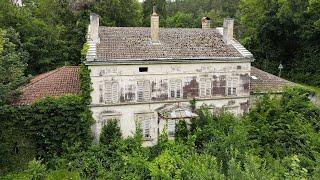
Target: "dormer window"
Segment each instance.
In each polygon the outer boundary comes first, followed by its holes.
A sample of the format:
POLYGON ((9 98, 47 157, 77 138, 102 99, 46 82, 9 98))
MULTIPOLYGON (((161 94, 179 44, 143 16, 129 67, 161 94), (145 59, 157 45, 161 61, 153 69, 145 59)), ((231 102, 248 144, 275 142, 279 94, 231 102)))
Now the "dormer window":
POLYGON ((148 72, 148 67, 139 67, 139 72, 148 72))

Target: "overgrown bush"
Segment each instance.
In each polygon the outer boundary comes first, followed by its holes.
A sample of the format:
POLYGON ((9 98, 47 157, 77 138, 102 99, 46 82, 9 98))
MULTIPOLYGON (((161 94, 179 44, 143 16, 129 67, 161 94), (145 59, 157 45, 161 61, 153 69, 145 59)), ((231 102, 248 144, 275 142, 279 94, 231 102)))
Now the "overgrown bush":
POLYGON ((66 152, 67 148, 75 145, 75 143, 81 144, 81 148, 84 150, 91 145, 92 139, 91 126, 93 122, 90 110, 88 108, 83 102, 81 96, 75 95, 69 95, 58 98, 52 98, 48 97, 29 106, 14 107, 10 106, 0 106, 0 130, 1 145, 0 162, 1 173, 11 170, 22 168, 26 163, 36 157, 48 160, 55 156, 59 156, 66 152))
POLYGON ((100 145, 110 145, 110 144, 118 142, 122 137, 121 130, 119 126, 118 125, 118 121, 116 120, 110 120, 112 121, 108 121, 106 125, 104 125, 101 131, 100 138, 100 145))

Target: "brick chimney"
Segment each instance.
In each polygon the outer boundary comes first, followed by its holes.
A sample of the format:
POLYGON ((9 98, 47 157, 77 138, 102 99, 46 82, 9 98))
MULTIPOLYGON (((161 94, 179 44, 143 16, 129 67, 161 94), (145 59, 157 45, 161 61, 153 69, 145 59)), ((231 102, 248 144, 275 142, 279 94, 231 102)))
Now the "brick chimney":
POLYGON ((231 44, 232 40, 233 40, 234 28, 234 19, 230 18, 226 18, 224 19, 223 30, 223 39, 226 44, 231 44))
POLYGON ((99 32, 99 15, 95 14, 96 13, 91 13, 90 16, 89 34, 89 37, 95 44, 99 44, 100 43, 99 32))
POLYGON ((151 42, 154 43, 160 43, 159 38, 159 16, 156 12, 156 6, 153 6, 153 13, 151 15, 151 42))
POLYGON ((208 17, 203 17, 201 21, 202 23, 202 29, 210 29, 211 27, 210 28, 211 24, 211 19, 208 17))

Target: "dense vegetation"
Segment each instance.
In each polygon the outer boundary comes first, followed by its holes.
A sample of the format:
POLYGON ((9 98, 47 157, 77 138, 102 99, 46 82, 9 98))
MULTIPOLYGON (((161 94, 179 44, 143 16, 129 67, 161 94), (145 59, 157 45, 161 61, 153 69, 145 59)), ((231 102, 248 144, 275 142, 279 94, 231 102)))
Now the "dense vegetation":
MULTIPOLYGON (((176 133, 176 141, 169 141, 164 132, 161 137, 157 146, 150 148, 143 148, 140 130, 133 138, 123 139, 116 122, 111 121, 103 129, 99 146, 93 145, 90 128, 92 120, 88 105, 90 102, 90 80, 88 68, 81 64, 85 50, 80 52, 85 41, 90 12, 97 12, 101 17, 101 24, 108 26, 149 26, 149 16, 152 10, 153 0, 147 0, 141 4, 134 0, 69 0, 24 0, 24 7, 17 7, 11 4, 9 0, 1 0, 0 5, 0 173, 1 179, 59 179, 64 178, 83 179, 169 179, 173 178, 192 179, 320 179, 320 108, 309 101, 309 92, 299 89, 288 89, 282 97, 262 96, 251 111, 239 119, 223 111, 218 115, 213 115, 206 109, 197 110, 199 117, 189 125, 182 121, 177 124, 176 133), (30 76, 45 72, 64 65, 81 65, 81 95, 69 95, 59 98, 46 98, 30 106, 16 107, 9 105, 20 92, 16 89, 29 80, 30 76)), ((320 49, 318 41, 320 37, 320 0, 177 0, 171 3, 164 0, 156 0, 158 11, 161 17, 161 27, 187 27, 192 28, 201 26, 200 19, 204 16, 210 17, 214 26, 221 26, 224 17, 233 17, 236 21, 236 35, 255 56, 255 65, 277 75, 280 62, 284 65, 284 75, 287 79, 320 87, 320 72, 319 68, 320 49)))
MULTIPOLYGON (((251 112, 241 117, 236 117, 222 110, 219 115, 213 115, 206 109, 197 110, 199 117, 193 120, 190 125, 181 120, 177 125, 175 141, 168 140, 166 132, 162 132, 158 145, 151 147, 142 147, 142 137, 139 129, 134 137, 123 139, 116 121, 109 121, 103 128, 99 146, 84 144, 88 138, 89 121, 76 121, 78 117, 74 113, 78 107, 74 102, 73 97, 67 96, 58 100, 48 99, 38 103, 33 106, 37 112, 32 112, 35 117, 35 122, 43 119, 41 123, 33 123, 27 117, 21 124, 21 118, 28 115, 18 108, 18 112, 10 109, 11 115, 1 112, 1 116, 8 116, 6 123, 19 121, 24 130, 18 133, 6 131, 4 138, 6 152, 1 152, 1 160, 6 159, 6 163, 1 162, 3 167, 16 169, 20 171, 10 173, 2 178, 7 179, 36 179, 64 177, 91 179, 237 179, 320 179, 320 155, 320 107, 313 104, 308 100, 309 92, 301 89, 288 89, 281 97, 277 96, 266 95, 259 98, 251 112), (23 133, 37 131, 31 143, 29 136, 22 136, 23 133), (46 114, 50 114, 54 109, 62 112, 49 118, 45 118, 46 114), (42 109, 44 103, 53 104, 50 109, 42 109), (20 149, 22 143, 30 146, 27 150, 20 149), (65 107, 59 106, 58 110, 55 103, 69 104, 65 107), (59 127, 59 131, 49 131, 55 127, 59 127), (36 157, 43 160, 33 160, 31 159, 36 157), (67 115, 69 121, 63 121, 67 115), (31 161, 26 165, 27 159, 31 161)), ((8 130, 8 124, 1 123, 3 128, 8 130)), ((17 122, 14 127, 17 131, 20 127, 17 122)))

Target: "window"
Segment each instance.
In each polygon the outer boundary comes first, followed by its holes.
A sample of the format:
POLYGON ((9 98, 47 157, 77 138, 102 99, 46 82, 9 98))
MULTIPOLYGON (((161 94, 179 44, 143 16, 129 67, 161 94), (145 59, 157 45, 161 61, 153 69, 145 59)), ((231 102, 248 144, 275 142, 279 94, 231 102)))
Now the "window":
POLYGON ((206 98, 211 97, 212 84, 212 80, 209 78, 201 78, 200 81, 200 87, 199 87, 200 89, 199 94, 201 98, 206 98))
POLYGON ((118 103, 119 101, 119 86, 117 82, 113 82, 107 81, 105 84, 105 102, 108 103, 118 103))
POLYGON ((143 138, 149 140, 147 139, 151 139, 151 124, 153 117, 153 115, 151 114, 141 114, 137 115, 137 117, 141 127, 143 138))
POLYGON ((230 96, 236 96, 237 94, 238 78, 236 77, 230 77, 229 79, 228 77, 227 84, 227 95, 230 96))
POLYGON ((100 84, 99 87, 99 103, 103 103, 103 84, 100 84))
POLYGON ((101 117, 100 121, 102 126, 102 127, 108 123, 108 122, 112 120, 116 120, 118 123, 118 127, 120 123, 120 115, 112 115, 102 114, 101 117))
POLYGON ((239 115, 239 107, 226 107, 226 110, 231 113, 235 115, 239 115))
POLYGON ((170 98, 173 99, 180 99, 182 96, 182 81, 178 79, 179 80, 170 80, 170 85, 169 89, 170 93, 170 98))
POLYGON ((170 119, 167 121, 168 135, 170 137, 174 137, 175 133, 175 131, 176 121, 174 120, 170 119))
POLYGON ((139 67, 139 72, 148 72, 148 67, 139 67))
POLYGON ((146 80, 147 81, 138 81, 137 84, 137 101, 140 102, 145 102, 150 101, 150 81, 146 80))

